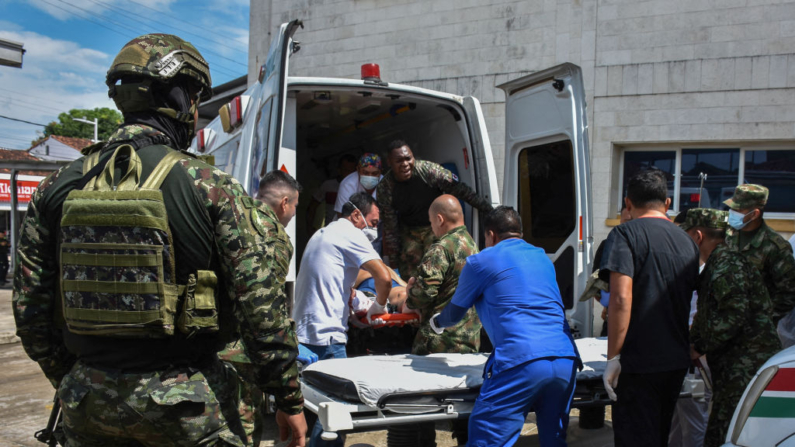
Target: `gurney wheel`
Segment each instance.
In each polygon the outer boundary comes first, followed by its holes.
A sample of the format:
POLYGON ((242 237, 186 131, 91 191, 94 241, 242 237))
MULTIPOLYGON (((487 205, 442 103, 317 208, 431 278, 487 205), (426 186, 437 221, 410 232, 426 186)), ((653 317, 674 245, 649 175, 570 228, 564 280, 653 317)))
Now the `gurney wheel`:
POLYGON ((436 436, 435 427, 435 423, 431 422, 429 423, 399 425, 393 425, 388 427, 387 438, 387 447, 436 447, 435 436, 436 436))
POLYGON ((583 429, 599 429, 604 426, 605 416, 605 406, 596 406, 594 407, 588 407, 580 408, 579 421, 579 427, 583 429))

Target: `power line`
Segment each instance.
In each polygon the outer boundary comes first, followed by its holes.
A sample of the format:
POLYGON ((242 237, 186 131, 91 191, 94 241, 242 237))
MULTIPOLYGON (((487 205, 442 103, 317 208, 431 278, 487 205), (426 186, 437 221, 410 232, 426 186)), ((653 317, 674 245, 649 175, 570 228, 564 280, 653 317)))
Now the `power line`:
POLYGON ((24 123, 37 126, 46 127, 46 125, 42 124, 19 119, 6 116, 0 114, 0 118, 4 118, 5 119, 24 123))
MULTIPOLYGON (((230 50, 238 52, 242 54, 247 54, 247 52, 229 46, 217 40, 209 38, 203 35, 197 34, 186 29, 177 26, 173 24, 166 23, 150 18, 149 17, 148 21, 177 29, 185 33, 216 44, 230 50)), ((119 6, 113 5, 97 0, 88 0, 94 3, 105 7, 110 10, 117 10, 133 20, 138 21, 137 16, 134 12, 130 11, 119 6)))
MULTIPOLYGON (((51 98, 47 98, 40 96, 33 95, 26 93, 24 95, 27 99, 27 97, 39 99, 49 101, 56 104, 60 104, 65 106, 69 105, 61 101, 55 100, 51 98)), ((14 90, 2 88, 0 86, 0 90, 8 92, 13 94, 22 95, 18 90, 14 90)))
POLYGON ((19 103, 24 104, 28 106, 34 106, 39 109, 44 109, 49 112, 54 111, 61 114, 64 110, 46 106, 39 103, 28 101, 23 100, 11 97, 0 97, 0 101, 5 100, 19 103))
MULTIPOLYGON (((60 2, 81 10, 96 17, 101 18, 118 26, 122 27, 131 31, 135 33, 139 32, 137 30, 126 25, 108 18, 100 15, 94 12, 71 3, 65 0, 58 0, 60 2)), ((220 54, 207 49, 204 50, 208 53, 213 54, 217 57, 242 66, 247 68, 247 65, 241 63, 233 59, 224 56, 220 54)), ((144 24, 144 26, 148 26, 148 23, 141 21, 137 19, 132 19, 135 21, 144 24)))
POLYGON ((79 15, 76 13, 60 6, 50 2, 47 0, 40 0, 45 3, 57 8, 63 11, 88 21, 102 27, 122 36, 122 37, 129 38, 128 36, 118 31, 99 22, 94 21, 89 18, 79 15))
POLYGON ((16 140, 25 142, 29 142, 31 140, 27 139, 21 138, 8 135, 0 134, 0 138, 11 140, 16 140))
MULTIPOLYGON (((149 6, 138 1, 132 0, 127 0, 131 3, 133 3, 163 15, 182 23, 186 24, 190 26, 194 26, 194 25, 181 19, 181 18, 176 16, 149 6)), ((222 35, 209 30, 202 30, 210 34, 212 34, 222 38, 226 37, 222 35)))

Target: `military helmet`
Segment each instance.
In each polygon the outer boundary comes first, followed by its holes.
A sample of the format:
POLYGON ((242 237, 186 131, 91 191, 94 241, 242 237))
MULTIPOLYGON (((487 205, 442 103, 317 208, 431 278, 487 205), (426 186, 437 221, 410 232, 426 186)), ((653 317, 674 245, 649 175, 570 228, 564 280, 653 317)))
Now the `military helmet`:
POLYGON ((106 82, 110 88, 121 78, 127 76, 135 76, 156 82, 169 83, 178 75, 185 75, 196 81, 202 87, 201 100, 209 100, 212 95, 210 70, 207 62, 193 45, 177 36, 166 34, 147 34, 138 37, 127 43, 116 56, 107 74, 106 82))

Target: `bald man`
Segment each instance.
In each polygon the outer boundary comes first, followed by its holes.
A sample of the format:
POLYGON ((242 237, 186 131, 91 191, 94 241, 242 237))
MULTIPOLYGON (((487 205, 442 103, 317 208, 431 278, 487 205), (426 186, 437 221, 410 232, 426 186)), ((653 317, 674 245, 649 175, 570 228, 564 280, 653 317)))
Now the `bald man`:
POLYGON ((448 304, 455 292, 459 276, 468 256, 479 252, 476 245, 465 227, 462 209, 457 198, 446 193, 433 200, 428 212, 432 230, 438 240, 431 245, 424 255, 417 269, 417 276, 410 279, 407 289, 407 306, 421 315, 422 322, 412 348, 412 354, 423 355, 434 353, 475 353, 479 350, 481 325, 474 308, 469 310, 466 317, 457 325, 440 335, 435 334, 429 324, 430 317, 441 310, 448 304))

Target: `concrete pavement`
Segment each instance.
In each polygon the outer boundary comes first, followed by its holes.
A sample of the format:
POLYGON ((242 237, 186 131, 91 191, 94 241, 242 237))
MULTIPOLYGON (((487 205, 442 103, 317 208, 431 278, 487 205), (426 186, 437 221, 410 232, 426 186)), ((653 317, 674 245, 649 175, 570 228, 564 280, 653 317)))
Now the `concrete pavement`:
MULTIPOLYGON (((33 438, 33 434, 46 426, 51 408, 54 390, 39 368, 37 364, 28 358, 14 333, 15 327, 11 307, 11 293, 10 286, 0 287, 0 362, 3 366, 0 370, 0 447, 18 446, 37 447, 42 445, 33 438)), ((583 430, 578 427, 577 410, 573 410, 568 436, 570 447, 601 447, 612 446, 612 431, 609 420, 601 430, 583 430)), ((386 447, 386 431, 349 434, 346 446, 366 447, 386 447)), ((534 415, 530 414, 522 431, 522 435, 516 445, 520 447, 533 447, 539 445, 534 415)), ((272 441, 278 437, 278 431, 273 417, 269 416, 265 421, 265 438, 270 440, 263 442, 260 447, 278 446, 282 444, 272 441)), ((456 445, 444 423, 438 423, 437 428, 437 442, 440 447, 450 447, 456 445)), ((606 415, 610 418, 609 407, 606 415)))

